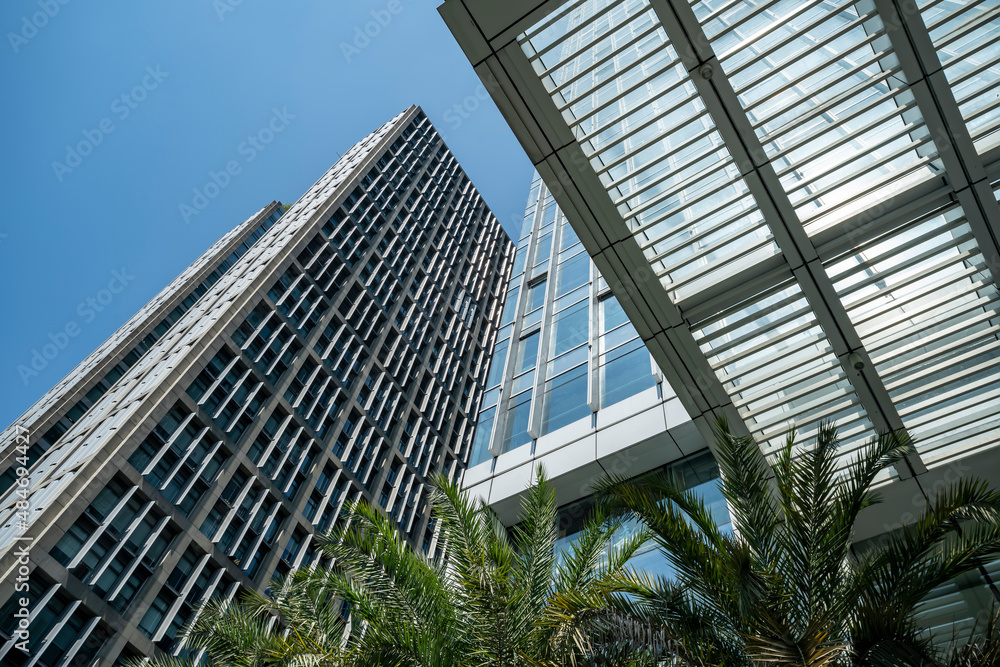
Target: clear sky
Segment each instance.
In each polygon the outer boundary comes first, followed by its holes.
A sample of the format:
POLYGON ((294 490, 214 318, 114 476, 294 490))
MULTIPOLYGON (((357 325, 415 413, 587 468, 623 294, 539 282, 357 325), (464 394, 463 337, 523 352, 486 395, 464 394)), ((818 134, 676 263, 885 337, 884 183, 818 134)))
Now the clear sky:
POLYGON ((508 231, 520 224, 532 167, 437 13, 438 0, 174 0, 170 2, 55 0, 6 0, 0 7, 0 80, 4 89, 0 186, 7 212, 0 220, 0 268, 5 301, 0 329, 0 429, 11 423, 218 238, 273 199, 293 203, 351 145, 411 104, 421 105, 508 231), (181 208, 230 161, 238 161, 240 171, 198 214, 185 221, 181 208), (53 338, 66 346, 34 376, 18 371, 53 338), (281 129, 268 145, 244 143, 272 123, 281 129), (108 286, 118 291, 107 305, 87 300, 109 296, 108 286), (59 336, 69 326, 75 337, 59 336))

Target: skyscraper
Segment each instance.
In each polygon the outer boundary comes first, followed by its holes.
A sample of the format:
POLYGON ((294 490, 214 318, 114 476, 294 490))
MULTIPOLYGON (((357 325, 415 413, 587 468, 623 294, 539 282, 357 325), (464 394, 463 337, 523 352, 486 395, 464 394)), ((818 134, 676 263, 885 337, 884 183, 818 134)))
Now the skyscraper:
POLYGON ((6 665, 111 664, 123 656, 177 651, 176 633, 191 618, 197 604, 211 596, 234 597, 240 589, 264 590, 273 575, 319 560, 312 538, 334 526, 344 502, 363 497, 384 508, 415 548, 432 553, 436 546, 427 506, 428 476, 436 471, 457 478, 467 458, 514 247, 422 111, 413 106, 351 148, 299 201, 287 209, 274 202, 222 239, 4 433, 4 498, 0 506, 0 547, 3 575, 0 591, 0 660, 6 665))
MULTIPOLYGON (((969 473, 1000 480, 1000 291, 1000 105, 1000 54, 996 3, 929 2, 779 2, 772 0, 527 0, 503 6, 475 0, 446 0, 441 13, 699 432, 710 443, 712 421, 723 415, 771 456, 791 425, 807 440, 825 419, 839 425, 844 464, 874 433, 906 429, 916 437, 916 450, 878 482, 887 503, 863 514, 854 537, 857 545, 912 522, 928 497, 969 473)), ((935 592, 924 613, 927 626, 962 634, 998 600, 998 561, 935 592)))

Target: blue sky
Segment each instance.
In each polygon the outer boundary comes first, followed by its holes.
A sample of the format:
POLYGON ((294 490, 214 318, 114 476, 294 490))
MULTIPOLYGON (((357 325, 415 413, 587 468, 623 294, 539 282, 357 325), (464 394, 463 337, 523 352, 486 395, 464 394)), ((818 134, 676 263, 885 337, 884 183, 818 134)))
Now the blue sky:
POLYGON ((67 0, 6 0, 1 7, 0 77, 4 89, 1 188, 7 212, 0 224, 0 263, 6 300, 1 336, 0 428, 12 422, 225 232, 274 199, 292 203, 352 144, 412 103, 422 106, 507 229, 519 226, 532 168, 435 9, 439 1, 399 0, 284 0, 176 0, 170 3, 67 0), (241 169, 203 210, 186 222, 180 208, 233 159, 241 169), (54 340, 65 347, 34 376, 18 371, 18 366, 30 367, 33 353, 54 340), (273 142, 256 149, 243 142, 278 116, 273 142), (378 17, 382 23, 367 43, 356 35, 378 17))

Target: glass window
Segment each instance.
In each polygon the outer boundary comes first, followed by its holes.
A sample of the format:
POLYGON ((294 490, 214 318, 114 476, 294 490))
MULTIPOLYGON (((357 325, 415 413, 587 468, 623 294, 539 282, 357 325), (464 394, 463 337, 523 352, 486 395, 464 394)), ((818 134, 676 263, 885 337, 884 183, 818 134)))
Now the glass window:
POLYGON ((548 260, 551 256, 552 242, 552 231, 538 239, 537 249, 534 260, 534 265, 537 266, 548 260))
POLYGON ((491 387, 499 384, 503 377, 505 364, 507 355, 507 349, 509 345, 509 339, 499 342, 494 350, 490 370, 486 386, 491 387))
POLYGON ((505 302, 504 308, 501 319, 501 325, 508 323, 513 321, 515 315, 518 302, 519 288, 515 287, 508 292, 505 302))
POLYGON ((557 270, 555 297, 561 296, 589 282, 591 258, 587 253, 582 252, 572 258, 560 264, 557 270))
POLYGON ((531 403, 532 390, 528 390, 512 398, 509 405, 502 444, 502 452, 507 452, 530 443, 532 439, 527 432, 531 403))
POLYGON ((539 341, 539 334, 536 330, 536 332, 520 340, 514 365, 514 375, 518 375, 523 372, 533 369, 536 365, 539 341))
POLYGON ((607 359, 601 368, 601 408, 606 407, 626 399, 655 385, 655 379, 652 374, 651 365, 648 352, 640 338, 631 343, 622 346, 607 355, 607 359))
POLYGON ((600 302, 601 308, 601 327, 602 333, 606 333, 629 321, 620 304, 614 297, 609 297, 604 299, 600 302))
POLYGON ((527 246, 519 247, 515 255, 513 267, 512 277, 520 275, 524 270, 527 254, 527 246))
POLYGON ((575 231, 568 223, 564 223, 561 228, 561 234, 559 248, 560 253, 580 242, 579 238, 575 231))
POLYGON ((544 304, 547 280, 543 279, 531 285, 528 290, 527 302, 525 308, 525 312, 529 313, 539 308, 544 304))
POLYGON ((492 456, 488 449, 495 416, 496 408, 494 407, 480 413, 479 421, 476 427, 475 436, 469 466, 475 466, 490 459, 492 456))
POLYGON ((592 412, 587 402, 588 378, 588 365, 584 364, 545 383, 545 393, 543 397, 541 434, 549 433, 576 421, 590 416, 592 412))
POLYGON ((576 305, 560 312, 553 318, 550 336, 550 357, 556 357, 588 341, 589 337, 589 318, 590 310, 588 301, 581 301, 576 305))

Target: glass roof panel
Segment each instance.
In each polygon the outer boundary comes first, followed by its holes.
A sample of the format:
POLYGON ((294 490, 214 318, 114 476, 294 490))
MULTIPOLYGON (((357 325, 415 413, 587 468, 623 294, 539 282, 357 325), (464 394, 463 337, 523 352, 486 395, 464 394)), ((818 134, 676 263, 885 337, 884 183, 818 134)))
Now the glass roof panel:
POLYGON ((941 168, 936 162, 937 152, 873 4, 865 11, 859 11, 860 3, 849 2, 785 0, 731 3, 726 0, 701 0, 693 6, 757 136, 771 160, 785 190, 809 234, 820 231, 874 205, 889 195, 933 177, 941 168))
POLYGON ((775 453, 782 445, 788 428, 795 425, 803 442, 812 436, 820 420, 834 420, 839 428, 845 454, 849 454, 873 434, 873 429, 843 369, 797 283, 790 278, 777 287, 697 324, 694 330, 695 337, 746 423, 766 454, 775 453))
POLYGON ((952 205, 944 210, 922 217, 827 264, 828 273, 908 430, 915 436, 922 459, 928 464, 957 453, 955 447, 973 448, 1000 438, 995 428, 1000 414, 1000 295, 959 205, 952 205))
POLYGON ((976 2, 945 0, 921 0, 919 4, 924 21, 964 118, 968 126, 978 152, 983 153, 1000 144, 1000 49, 1000 0, 988 0, 976 2))
POLYGON ((521 46, 589 158, 650 263, 675 302, 719 281, 721 267, 727 274, 779 253, 771 233, 697 91, 647 0, 630 0, 616 4, 589 2, 576 3, 523 36, 521 46), (557 25, 568 34, 560 37, 551 33, 557 25))

